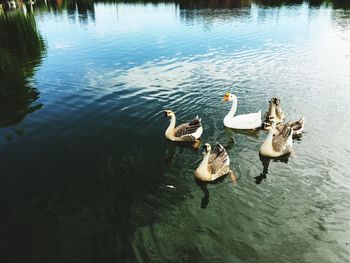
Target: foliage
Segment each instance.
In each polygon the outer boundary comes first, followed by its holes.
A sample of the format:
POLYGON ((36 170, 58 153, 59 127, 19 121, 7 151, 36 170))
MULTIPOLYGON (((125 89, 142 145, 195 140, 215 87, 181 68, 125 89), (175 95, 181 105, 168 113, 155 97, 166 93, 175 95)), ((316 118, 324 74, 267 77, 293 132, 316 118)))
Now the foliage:
POLYGON ((33 102, 38 99, 39 93, 37 89, 33 87, 31 79, 34 75, 35 67, 40 64, 45 48, 45 44, 42 38, 37 31, 35 21, 32 16, 28 16, 20 12, 11 12, 0 16, 0 107, 0 127, 16 124, 25 117, 28 113, 32 112, 41 107, 41 105, 32 105, 33 102))

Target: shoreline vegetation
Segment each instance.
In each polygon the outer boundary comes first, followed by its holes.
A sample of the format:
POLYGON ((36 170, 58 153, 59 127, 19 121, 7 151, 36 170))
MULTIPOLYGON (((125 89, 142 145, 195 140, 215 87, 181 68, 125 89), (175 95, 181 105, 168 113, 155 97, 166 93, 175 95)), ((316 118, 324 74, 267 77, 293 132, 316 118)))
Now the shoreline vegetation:
POLYGON ((32 80, 35 73, 35 69, 41 64, 42 59, 45 54, 46 46, 44 40, 37 29, 35 20, 33 16, 28 16, 21 12, 10 13, 5 15, 0 15, 0 81, 1 85, 0 90, 0 128, 16 124, 22 120, 27 114, 35 111, 41 108, 42 104, 34 102, 39 98, 39 92, 35 85, 34 81, 32 80))

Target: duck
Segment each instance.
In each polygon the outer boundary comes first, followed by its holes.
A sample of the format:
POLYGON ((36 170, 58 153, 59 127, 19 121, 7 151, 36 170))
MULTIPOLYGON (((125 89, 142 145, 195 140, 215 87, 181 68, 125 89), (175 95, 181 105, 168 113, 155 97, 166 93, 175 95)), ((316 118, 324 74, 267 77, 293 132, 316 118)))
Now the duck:
MULTIPOLYGON (((276 124, 276 128, 274 134, 275 135, 282 131, 285 126, 288 125, 293 129, 293 137, 296 137, 302 135, 305 123, 305 119, 303 116, 302 118, 296 121, 290 121, 286 123, 281 123, 277 125, 276 124)), ((262 126, 264 130, 270 130, 271 128, 271 124, 266 122, 263 122, 262 126)))
POLYGON ((195 172, 195 177, 201 181, 210 182, 214 181, 219 178, 228 174, 230 175, 232 181, 236 181, 235 177, 233 173, 230 169, 230 159, 224 147, 217 141, 215 150, 211 153, 211 146, 209 143, 205 143, 203 147, 204 149, 203 154, 204 156, 202 161, 199 165, 195 172))
POLYGON ((276 124, 282 123, 285 118, 285 116, 281 107, 281 102, 279 98, 275 97, 273 97, 269 102, 269 106, 268 110, 265 114, 265 122, 267 122, 271 123, 271 119, 274 118, 276 122, 276 124))
POLYGON ((168 127, 165 132, 165 137, 169 140, 173 141, 192 142, 198 142, 203 132, 203 128, 201 123, 201 119, 197 115, 191 122, 182 124, 176 127, 175 128, 176 120, 175 114, 173 111, 169 110, 164 110, 164 115, 169 118, 170 118, 170 123, 168 127))
POLYGON ((265 140, 261 146, 259 151, 262 156, 273 158, 279 157, 288 154, 292 152, 293 146, 293 128, 289 125, 288 124, 284 125, 281 131, 275 134, 276 124, 276 123, 275 119, 272 119, 272 124, 267 136, 265 140))
POLYGON ((232 101, 232 104, 231 109, 227 115, 224 118, 223 122, 225 127, 236 129, 252 130, 261 127, 262 122, 261 121, 261 109, 259 112, 246 114, 235 116, 235 115, 237 108, 237 97, 229 92, 227 92, 224 96, 223 100, 226 101, 232 101))

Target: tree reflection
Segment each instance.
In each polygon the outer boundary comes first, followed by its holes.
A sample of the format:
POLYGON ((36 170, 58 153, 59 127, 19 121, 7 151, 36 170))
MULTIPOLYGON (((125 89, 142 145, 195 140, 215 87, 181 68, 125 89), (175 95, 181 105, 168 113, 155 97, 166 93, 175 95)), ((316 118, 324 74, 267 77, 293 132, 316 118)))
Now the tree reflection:
POLYGON ((346 0, 335 0, 331 1, 333 5, 333 8, 336 9, 350 9, 350 1, 346 0))
POLYGON ((42 107, 42 104, 34 103, 39 97, 39 92, 33 85, 32 78, 35 72, 35 68, 41 63, 45 48, 45 43, 37 30, 34 18, 18 12, 0 14, 0 94, 0 128, 18 123, 28 114, 42 107))
POLYGON ((252 1, 250 0, 233 0, 235 1, 229 0, 222 1, 216 0, 210 0, 206 1, 200 0, 191 0, 187 1, 182 0, 179 0, 175 1, 179 6, 180 9, 200 9, 217 8, 221 9, 225 8, 226 9, 237 8, 250 7, 252 1))
POLYGON ((260 6, 273 7, 278 7, 288 5, 299 5, 303 4, 304 0, 255 0, 254 3, 260 6))
POLYGON ((95 22, 95 14, 94 3, 99 1, 89 0, 48 0, 46 1, 41 1, 36 4, 35 7, 39 12, 47 12, 47 11, 55 13, 53 14, 61 15, 65 10, 69 15, 69 19, 74 22, 78 20, 80 24, 87 25, 90 20, 95 22))

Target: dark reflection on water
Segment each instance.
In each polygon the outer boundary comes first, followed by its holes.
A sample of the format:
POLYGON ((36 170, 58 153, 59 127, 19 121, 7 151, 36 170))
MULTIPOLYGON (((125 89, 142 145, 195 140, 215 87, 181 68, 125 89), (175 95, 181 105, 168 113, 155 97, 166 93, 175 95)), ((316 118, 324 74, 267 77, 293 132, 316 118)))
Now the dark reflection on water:
MULTIPOLYGON (((48 12, 52 12, 57 15, 62 15, 62 12, 66 10, 69 15, 69 19, 74 22, 78 20, 81 25, 86 25, 90 22, 95 22, 95 15, 94 4, 99 1, 87 0, 59 0, 61 1, 53 0, 48 0, 46 1, 38 1, 35 5, 35 10, 43 13, 48 12)), ((26 9, 30 10, 29 8, 26 9)))
POLYGON ((201 209, 207 208, 207 207, 209 203, 210 194, 208 189, 208 185, 218 185, 223 184, 225 180, 227 177, 227 175, 226 175, 219 178, 212 182, 206 182, 199 180, 195 178, 195 181, 196 183, 200 188, 203 192, 203 197, 201 200, 200 208, 203 208, 201 209))
POLYGON ((240 0, 234 1, 226 0, 222 1, 214 0, 205 1, 201 0, 195 0, 183 1, 179 0, 181 1, 174 1, 179 4, 179 8, 182 9, 211 9, 209 8, 216 9, 220 9, 225 8, 229 9, 234 8, 239 8, 250 7, 252 2, 251 0, 240 0))
POLYGON ((288 163, 291 153, 277 158, 271 158, 264 156, 262 156, 259 152, 259 158, 262 164, 263 168, 262 174, 261 172, 259 176, 254 177, 255 181, 256 184, 260 184, 262 181, 267 179, 267 177, 269 166, 271 161, 276 162, 288 163))
POLYGON ((39 66, 45 51, 45 43, 41 36, 37 30, 34 17, 29 15, 25 15, 19 12, 11 13, 0 15, 0 84, 0 128, 13 125, 19 122, 28 114, 33 112, 42 107, 42 103, 34 103, 39 97, 39 93, 32 79, 35 73, 35 68, 39 66))

